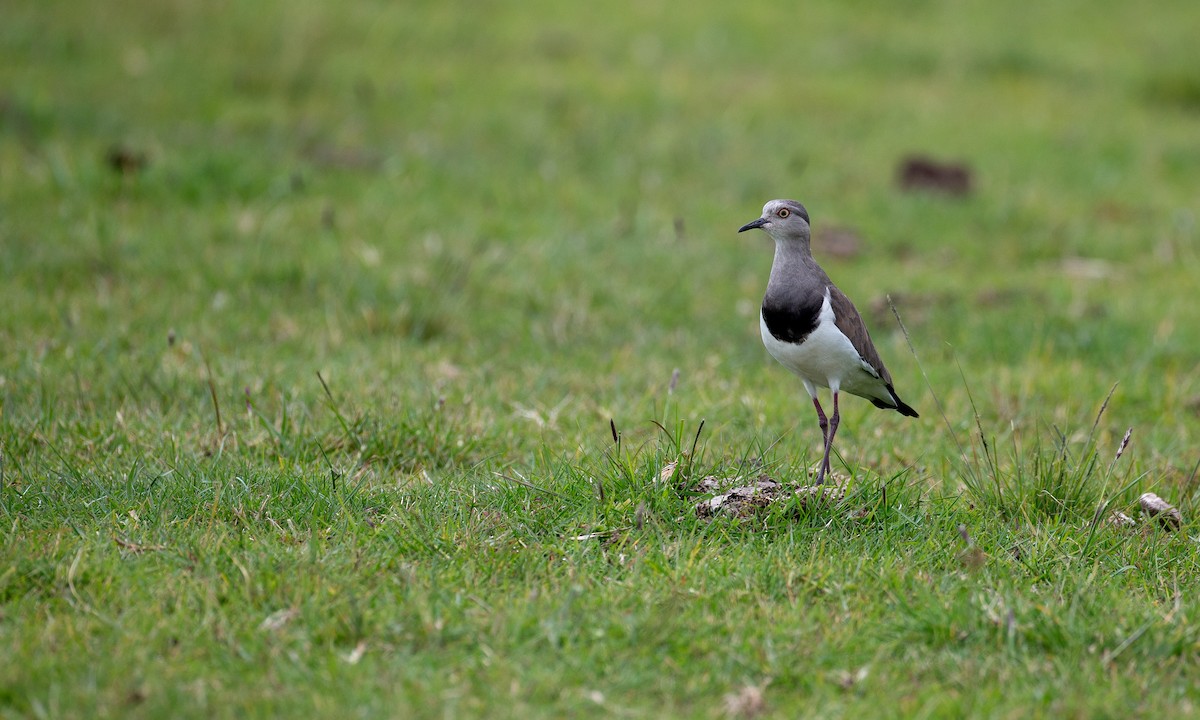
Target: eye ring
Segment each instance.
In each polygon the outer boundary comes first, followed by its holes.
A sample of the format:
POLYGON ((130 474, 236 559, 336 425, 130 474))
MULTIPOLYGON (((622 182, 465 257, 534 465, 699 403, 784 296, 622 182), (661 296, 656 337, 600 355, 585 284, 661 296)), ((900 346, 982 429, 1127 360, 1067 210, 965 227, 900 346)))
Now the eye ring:
POLYGON ((777 213, 778 217, 783 218, 787 218, 790 214, 790 210, 786 208, 781 208, 777 213))

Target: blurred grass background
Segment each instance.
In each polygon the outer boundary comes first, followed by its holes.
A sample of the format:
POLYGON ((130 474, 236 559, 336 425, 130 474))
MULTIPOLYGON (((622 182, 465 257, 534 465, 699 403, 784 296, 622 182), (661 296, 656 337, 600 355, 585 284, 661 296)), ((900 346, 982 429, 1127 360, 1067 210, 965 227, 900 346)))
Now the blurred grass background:
MULTIPOLYGON (((204 547, 257 508, 250 533, 297 523, 279 542, 311 542, 329 523, 353 529, 351 542, 386 554, 396 524, 375 542, 361 519, 420 505, 428 543, 464 495, 491 519, 494 472, 522 473, 577 500, 581 518, 595 509, 559 485, 588 487, 614 420, 630 440, 654 445, 654 420, 690 433, 703 418, 710 462, 805 462, 819 437, 800 386, 762 351, 755 319, 772 252, 762 238, 735 235, 769 198, 796 197, 813 215, 815 256, 862 309, 902 396, 923 413, 915 423, 848 401, 840 450, 850 464, 888 478, 909 468, 914 486, 940 497, 960 494, 965 476, 958 446, 975 428, 968 386, 986 432, 1026 439, 1056 432, 1079 442, 1112 385, 1118 386, 1096 436, 1107 454, 1133 425, 1132 475, 1190 509, 1200 416, 1195 299, 1200 139, 1200 9, 1193 3, 1053 2, 1018 8, 981 2, 676 4, 203 2, 49 2, 8 2, 0 29, 0 434, 6 533, 3 630, 18 659, 45 653, 35 627, 50 620, 77 552, 101 553, 101 576, 135 594, 143 576, 122 580, 120 538, 131 511, 156 517, 146 543, 204 547), (904 191, 895 180, 900 161, 913 153, 964 164, 974 175, 969 196, 904 191), (950 423, 946 425, 885 303, 892 295, 950 423), (839 257, 823 254, 822 234, 838 227, 855 233, 861 250, 839 257), (338 500, 338 477, 362 494, 338 500), (226 483, 241 500, 222 506, 226 483)), ((57 714, 46 702, 62 692, 60 711, 126 712, 120 701, 74 686, 88 670, 47 659, 52 670, 6 670, 4 693, 18 713, 57 714)), ((663 691, 673 713, 706 714, 692 703, 715 692, 688 669, 691 691, 663 691)), ((546 698, 535 707, 597 710, 586 697, 546 698)), ((118 657, 137 650, 86 622, 76 637, 107 637, 118 657)), ((513 532, 514 516, 484 528, 463 519, 466 535, 513 532)), ((890 553, 887 534, 862 539, 879 558, 890 553)), ((251 691, 241 709, 272 707, 251 691)), ((331 714, 318 700, 297 711, 331 714)), ((524 598, 528 577, 505 590, 524 598)), ((242 608, 251 628, 262 612, 242 608)))

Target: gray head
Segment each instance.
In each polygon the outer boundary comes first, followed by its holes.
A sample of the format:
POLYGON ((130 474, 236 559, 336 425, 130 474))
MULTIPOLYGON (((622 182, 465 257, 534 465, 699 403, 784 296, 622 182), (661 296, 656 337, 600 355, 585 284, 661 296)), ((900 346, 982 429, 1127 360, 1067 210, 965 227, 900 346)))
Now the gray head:
POLYGON ((794 240, 808 241, 810 237, 809 215, 802 204, 793 200, 778 199, 769 201, 764 205, 761 217, 741 227, 739 232, 757 228, 765 230, 775 241, 794 240))

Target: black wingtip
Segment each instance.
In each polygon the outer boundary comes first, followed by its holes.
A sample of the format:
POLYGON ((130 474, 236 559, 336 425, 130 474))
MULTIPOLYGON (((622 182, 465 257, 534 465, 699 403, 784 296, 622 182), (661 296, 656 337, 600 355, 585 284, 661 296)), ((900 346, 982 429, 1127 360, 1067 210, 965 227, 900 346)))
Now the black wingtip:
POLYGON ((884 401, 872 398, 871 401, 877 408, 884 409, 894 410, 905 416, 919 418, 918 412, 900 399, 889 385, 888 389, 895 404, 891 404, 884 401))

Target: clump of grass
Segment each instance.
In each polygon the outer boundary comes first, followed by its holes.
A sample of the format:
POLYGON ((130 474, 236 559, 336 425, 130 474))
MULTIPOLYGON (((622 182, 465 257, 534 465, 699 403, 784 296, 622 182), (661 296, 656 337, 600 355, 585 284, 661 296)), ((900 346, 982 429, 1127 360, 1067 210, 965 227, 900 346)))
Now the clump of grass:
MULTIPOLYGON (((1071 436, 1052 426, 1054 437, 1049 444, 1040 433, 1034 437, 1032 447, 1023 447, 1016 431, 1011 436, 1012 445, 1008 464, 1002 465, 994 434, 989 442, 967 378, 962 375, 975 422, 979 446, 972 446, 969 459, 926 376, 926 382, 964 463, 963 481, 971 501, 1007 519, 1044 520, 1092 519, 1093 528, 1113 497, 1126 491, 1136 480, 1130 482, 1113 494, 1108 493, 1116 473, 1116 465, 1130 443, 1133 427, 1129 428, 1110 462, 1104 465, 1096 443, 1096 432, 1116 388, 1116 384, 1109 390, 1083 442, 1073 443, 1071 436)), ((889 297, 889 304, 915 360, 924 373, 906 328, 889 297)))
POLYGON ((1102 404, 1086 437, 1080 442, 1072 442, 1071 436, 1052 426, 1053 437, 1048 440, 1041 431, 1037 433, 1030 444, 1023 444, 1017 432, 1010 434, 1011 446, 1007 463, 1002 463, 995 436, 989 441, 968 386, 968 394, 976 422, 978 446, 973 446, 970 460, 965 462, 964 485, 973 502, 1009 519, 1018 518, 1029 520, 1067 520, 1089 518, 1103 508, 1116 475, 1117 462, 1127 447, 1132 434, 1132 426, 1126 433, 1112 460, 1105 465, 1096 441, 1096 431, 1115 389, 1115 385, 1102 404))

